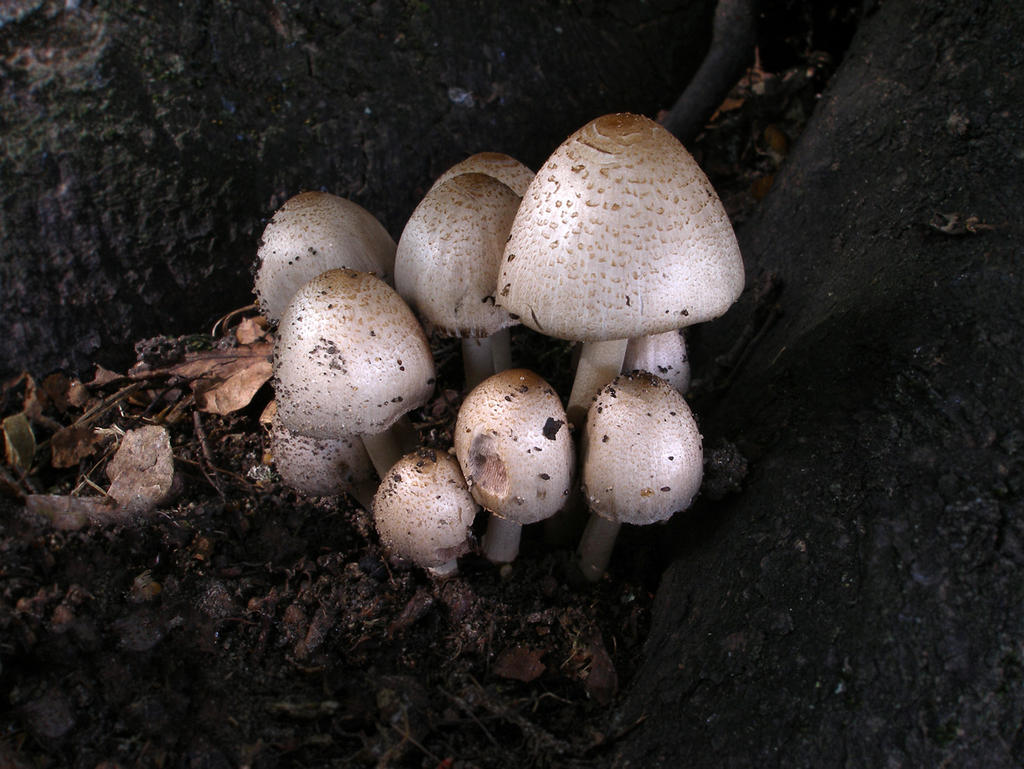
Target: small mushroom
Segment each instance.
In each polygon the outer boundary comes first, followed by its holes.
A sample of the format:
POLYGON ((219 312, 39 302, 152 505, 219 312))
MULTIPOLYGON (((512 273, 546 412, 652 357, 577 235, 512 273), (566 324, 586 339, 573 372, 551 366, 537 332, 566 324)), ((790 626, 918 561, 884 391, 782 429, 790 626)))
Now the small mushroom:
POLYGON ((479 508, 468 490, 458 463, 449 454, 422 449, 402 457, 390 468, 374 496, 372 506, 375 525, 383 545, 394 555, 410 560, 436 576, 449 576, 458 570, 457 558, 470 550, 469 529, 479 508))
POLYGON ((559 146, 530 183, 511 229, 498 282, 496 301, 532 329, 548 335, 584 343, 567 412, 574 425, 582 421, 592 396, 620 371, 628 338, 668 331, 718 317, 737 299, 744 285, 743 264, 730 221, 714 189, 691 155, 669 132, 647 117, 625 113, 601 116, 582 127, 559 146))
POLYGON ((579 567, 589 581, 599 580, 606 569, 621 523, 645 525, 667 520, 676 512, 688 508, 700 488, 703 475, 702 439, 692 414, 683 396, 664 380, 647 372, 633 372, 616 378, 601 390, 589 409, 585 429, 582 470, 582 491, 592 514, 578 548, 579 567))
POLYGON ((394 431, 405 413, 425 404, 433 391, 435 374, 432 355, 422 327, 398 293, 373 274, 340 269, 324 272, 298 290, 283 314, 275 347, 274 368, 279 417, 285 428, 320 440, 359 434, 380 476, 403 452, 394 431))
POLYGON ((325 192, 309 191, 291 197, 274 215, 264 230, 257 255, 257 271, 254 288, 261 310, 271 322, 278 322, 294 292, 309 280, 330 269, 343 268, 374 273, 389 282, 393 274, 396 243, 373 215, 354 202, 325 192))
POLYGON ((510 369, 491 376, 472 390, 463 401, 455 424, 454 449, 475 500, 491 513, 483 544, 484 555, 494 563, 510 563, 518 553, 522 526, 549 518, 566 504, 573 482, 575 453, 562 403, 548 383, 536 374, 526 369, 510 369))
POLYGON ((471 388, 502 365, 495 362, 509 360, 508 333, 498 334, 516 323, 505 309, 495 306, 494 294, 504 245, 521 198, 497 178, 480 173, 468 173, 455 176, 434 186, 415 209, 404 229, 398 245, 395 264, 396 289, 425 322, 447 336, 461 338, 467 387, 471 388))
POLYGON ((374 468, 359 436, 340 436, 333 438, 314 438, 288 430, 275 415, 271 422, 270 433, 270 445, 274 463, 284 483, 300 493, 313 496, 332 496, 351 492, 362 505, 368 506, 373 490, 367 493, 368 483, 375 479, 374 468))
POLYGON ((522 163, 509 155, 497 152, 481 152, 470 156, 452 166, 434 181, 434 187, 455 176, 470 173, 481 173, 493 177, 510 188, 521 198, 534 176, 534 172, 522 163))

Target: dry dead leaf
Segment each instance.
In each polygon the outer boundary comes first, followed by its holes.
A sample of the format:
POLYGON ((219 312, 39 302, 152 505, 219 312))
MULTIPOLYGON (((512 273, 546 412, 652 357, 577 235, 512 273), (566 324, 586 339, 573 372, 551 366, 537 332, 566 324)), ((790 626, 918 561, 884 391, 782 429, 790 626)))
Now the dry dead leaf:
POLYGON ((112 482, 107 494, 129 513, 139 513, 148 512, 171 497, 174 485, 174 466, 169 434, 165 428, 158 426, 145 426, 126 433, 118 450, 106 468, 106 473, 112 482))
POLYGON ((63 428, 54 433, 50 441, 51 451, 51 465, 55 468, 67 468, 76 466, 80 460, 93 454, 103 438, 95 433, 91 428, 84 426, 72 426, 63 428))
POLYGON ((169 367, 166 371, 190 380, 198 408, 202 411, 224 415, 243 408, 249 404, 256 393, 272 375, 271 358, 274 346, 269 342, 260 342, 226 350, 202 351, 188 354, 185 361, 169 367))
POLYGON ((47 519, 58 530, 77 530, 89 524, 101 525, 129 520, 131 516, 127 511, 106 498, 98 497, 76 497, 61 495, 33 494, 25 497, 25 508, 29 512, 47 519))
POLYGON ((536 679, 545 671, 546 667, 541 661, 544 651, 520 646, 516 646, 504 650, 498 655, 493 668, 493 672, 500 677, 528 683, 536 679))
POLYGON ((33 462, 36 449, 36 441, 28 418, 25 413, 19 412, 3 419, 2 423, 7 463, 23 472, 28 472, 33 462))
POLYGON ((238 325, 235 330, 235 336, 239 345, 249 345, 262 340, 267 337, 268 331, 268 326, 266 320, 261 317, 244 318, 238 325))
POLYGON ((584 686, 589 695, 600 704, 605 705, 609 704, 616 694, 618 687, 617 672, 599 633, 595 632, 587 641, 587 651, 590 661, 587 675, 584 681, 584 686))

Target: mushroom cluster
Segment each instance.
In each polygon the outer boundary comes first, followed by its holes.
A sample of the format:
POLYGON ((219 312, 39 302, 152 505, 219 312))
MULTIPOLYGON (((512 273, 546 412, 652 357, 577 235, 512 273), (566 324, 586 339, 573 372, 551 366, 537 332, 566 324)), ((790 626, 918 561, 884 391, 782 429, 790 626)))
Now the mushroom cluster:
POLYGON ((682 328, 718 317, 737 299, 745 283, 742 259, 725 210, 694 158, 662 127, 645 117, 626 113, 600 116, 569 136, 536 173, 500 152, 475 154, 440 174, 409 219, 397 244, 364 208, 325 193, 304 193, 288 201, 274 216, 262 238, 256 288, 262 310, 279 325, 274 361, 277 414, 272 426, 272 449, 283 481, 307 494, 351 493, 372 511, 381 542, 394 557, 413 561, 440 578, 457 572, 457 558, 473 549, 471 524, 481 506, 490 515, 480 551, 494 563, 509 563, 518 555, 522 528, 572 507, 578 489, 591 515, 577 550, 580 570, 591 581, 604 574, 620 525, 657 523, 690 506, 702 483, 703 463, 700 431, 684 396, 691 376, 682 328), (426 404, 434 389, 434 365, 428 333, 461 338, 466 384, 448 452, 418 448, 416 436, 403 415, 426 404), (538 373, 512 366, 507 329, 520 323, 536 333, 581 343, 579 362, 567 405, 538 373))

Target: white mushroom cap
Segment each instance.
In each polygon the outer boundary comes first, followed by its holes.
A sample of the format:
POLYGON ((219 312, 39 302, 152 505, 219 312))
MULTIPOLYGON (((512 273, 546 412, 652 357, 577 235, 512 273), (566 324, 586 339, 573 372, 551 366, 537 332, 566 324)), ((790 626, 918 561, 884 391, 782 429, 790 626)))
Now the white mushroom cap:
POLYGON ((689 388, 691 372, 685 340, 682 329, 677 329, 657 334, 631 338, 627 345, 621 371, 629 372, 636 370, 648 371, 664 379, 678 391, 685 394, 689 388))
POLYGON ((582 474, 583 493, 592 512, 614 522, 644 525, 666 520, 675 512, 688 508, 700 488, 703 471, 702 439, 693 416, 683 396, 662 379, 646 372, 620 375, 601 391, 588 412, 582 474))
POLYGON ((272 321, 278 322, 292 296, 303 284, 328 269, 345 268, 374 273, 388 282, 392 278, 396 243, 374 216, 356 203, 325 192, 308 191, 290 198, 274 215, 264 231, 257 255, 258 270, 255 281, 255 292, 262 312, 272 321))
POLYGON ((524 525, 546 519, 560 510, 567 501, 572 483, 575 453, 565 413, 557 395, 547 382, 533 372, 523 369, 510 369, 492 376, 482 382, 467 395, 458 414, 454 436, 454 448, 475 500, 492 513, 524 525))
POLYGON ((469 530, 479 509, 469 492, 457 462, 450 455, 430 450, 422 450, 402 457, 387 473, 374 497, 372 506, 375 525, 384 546, 395 555, 411 560, 422 567, 450 571, 455 559, 469 550, 469 530))
POLYGON ((374 469, 360 439, 356 436, 345 436, 323 439, 306 436, 289 430, 281 424, 280 419, 275 416, 271 422, 270 441, 274 462, 283 482, 291 488, 304 494, 316 496, 329 496, 342 494, 375 477, 374 469))
POLYGON ((690 154, 668 131, 644 116, 615 113, 595 119, 574 133, 551 155, 528 188, 511 230, 498 283, 496 301, 534 330, 563 339, 596 341, 627 338, 657 333, 715 318, 736 301, 744 285, 744 268, 730 221, 712 186, 690 154))
POLYGON ((415 209, 400 238, 395 261, 395 282, 397 290, 424 320, 450 337, 486 337, 515 323, 506 310, 495 306, 494 295, 504 245, 521 199, 510 188, 492 176, 470 173, 456 176, 434 186, 415 209))
POLYGON ((375 275, 347 270, 331 270, 314 278, 297 291, 282 317, 275 347, 274 368, 279 418, 288 429, 316 438, 382 433, 407 412, 425 404, 433 390, 435 373, 427 337, 410 309, 396 292, 375 275))
POLYGON ((521 198, 534 176, 534 172, 518 160, 504 153, 492 152, 481 152, 470 156, 454 165, 438 177, 433 186, 440 184, 457 175, 469 173, 482 173, 495 178, 509 187, 521 198))

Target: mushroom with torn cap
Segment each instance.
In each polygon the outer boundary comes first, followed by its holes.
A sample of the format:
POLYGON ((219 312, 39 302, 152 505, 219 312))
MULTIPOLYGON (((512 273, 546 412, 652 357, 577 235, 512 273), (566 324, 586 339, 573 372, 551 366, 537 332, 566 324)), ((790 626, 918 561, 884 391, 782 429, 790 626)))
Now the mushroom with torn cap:
POLYGON ((483 545, 484 554, 495 563, 510 563, 518 553, 522 526, 546 519, 561 510, 569 498, 574 476, 575 452, 562 404, 556 393, 544 379, 527 369, 510 369, 489 377, 470 392, 461 405, 454 432, 454 449, 474 498, 491 513, 483 545))
POLYGON ((582 487, 591 515, 578 549, 580 570, 589 581, 597 581, 605 572, 621 523, 645 525, 668 520, 675 512, 687 509, 700 489, 703 476, 702 438, 691 411, 682 395, 664 380, 646 371, 619 375, 601 390, 589 409, 583 442, 582 487))
POLYGON ((424 405, 434 390, 435 373, 431 351, 422 327, 398 293, 373 274, 341 269, 327 271, 305 284, 293 297, 283 314, 275 347, 274 369, 279 419, 288 429, 317 439, 359 434, 381 477, 403 451, 394 429, 406 412, 424 405))
POLYGON ((326 192, 310 191, 293 196, 276 211, 263 233, 257 255, 257 271, 254 288, 261 310, 271 322, 278 322, 293 294, 304 284, 321 273, 331 269, 343 268, 374 273, 389 283, 392 279, 396 247, 394 240, 374 216, 356 203, 326 192))
POLYGON ((457 558, 470 550, 469 535, 471 526, 479 508, 468 490, 458 463, 449 454, 421 449, 402 457, 390 468, 374 496, 372 506, 375 526, 383 544, 392 554, 409 560, 426 569, 434 576, 449 576, 458 570, 457 558))
POLYGON ((415 209, 401 235, 395 260, 395 282, 397 290, 424 321, 445 335, 461 338, 467 387, 471 388, 495 371, 508 366, 509 350, 508 327, 517 323, 505 309, 495 306, 494 294, 505 241, 520 202, 519 196, 497 178, 481 173, 467 173, 455 176, 434 186, 415 209))
POLYGON ((628 338, 654 334, 713 319, 735 302, 744 286, 744 267, 730 221, 714 189, 691 155, 669 132, 647 117, 624 113, 601 116, 576 131, 555 150, 529 185, 512 227, 499 277, 496 302, 518 316, 527 327, 554 337, 585 342, 567 411, 571 422, 580 422, 593 395, 620 371, 628 338))

